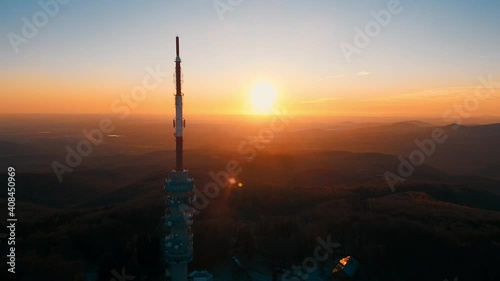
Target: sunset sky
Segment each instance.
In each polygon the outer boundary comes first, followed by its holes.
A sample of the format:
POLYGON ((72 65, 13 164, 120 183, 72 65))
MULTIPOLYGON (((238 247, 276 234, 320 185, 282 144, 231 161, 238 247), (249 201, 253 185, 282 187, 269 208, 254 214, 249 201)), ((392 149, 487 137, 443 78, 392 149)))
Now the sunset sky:
MULTIPOLYGON (((132 113, 173 114, 175 36, 180 36, 182 65, 184 76, 183 89, 187 114, 236 114, 257 113, 251 102, 252 88, 263 82, 272 85, 276 92, 275 106, 297 114, 322 115, 387 115, 408 116, 441 115, 448 109, 472 96, 482 77, 498 82, 495 87, 500 87, 500 4, 498 0, 419 0, 400 0, 399 13, 391 15, 391 19, 369 42, 348 60, 340 47, 343 42, 354 46, 355 28, 363 30, 374 18, 373 13, 388 9, 389 0, 258 1, 254 0, 133 1, 129 0, 89 1, 69 1, 57 9, 30 39, 23 36, 24 17, 33 24, 33 16, 44 11, 38 1, 8 0, 0 3, 0 90, 1 96, 0 113, 114 113, 113 103, 139 86, 148 74, 147 67, 167 72, 156 88, 147 91, 146 99, 135 104, 132 113), (26 40, 16 47, 12 43, 13 34, 26 40)), ((487 101, 481 100, 472 114, 499 115, 500 90, 496 88, 496 95, 487 101)), ((40 0, 48 4, 56 0, 40 0)))

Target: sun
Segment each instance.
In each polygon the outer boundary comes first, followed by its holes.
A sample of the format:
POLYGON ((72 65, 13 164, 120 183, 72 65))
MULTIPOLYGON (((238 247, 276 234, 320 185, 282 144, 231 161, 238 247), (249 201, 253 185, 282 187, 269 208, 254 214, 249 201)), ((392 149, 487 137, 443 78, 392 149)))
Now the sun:
POLYGON ((264 114, 269 113, 273 106, 276 99, 276 89, 271 83, 264 81, 255 84, 252 89, 250 95, 251 93, 251 102, 253 106, 256 113, 264 114))

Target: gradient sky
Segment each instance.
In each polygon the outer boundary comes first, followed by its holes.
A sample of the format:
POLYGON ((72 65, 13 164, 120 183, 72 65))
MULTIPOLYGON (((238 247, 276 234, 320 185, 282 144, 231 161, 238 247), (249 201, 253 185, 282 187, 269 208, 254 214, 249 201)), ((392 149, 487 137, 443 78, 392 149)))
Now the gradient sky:
MULTIPOLYGON (((278 91, 278 105, 298 114, 343 115, 439 115, 472 93, 479 76, 491 76, 500 82, 500 2, 496 0, 412 0, 401 0, 402 12, 392 16, 391 22, 348 62, 339 47, 342 42, 353 44, 356 26, 363 29, 373 18, 370 12, 387 9, 388 0, 367 0, 269 1, 245 0, 219 17, 213 0, 141 1, 124 0, 82 1, 74 0, 60 7, 59 12, 15 53, 7 35, 12 32, 22 36, 23 16, 30 20, 41 8, 37 1, 3 0, 0 4, 0 81, 0 113, 112 113, 111 103, 141 83, 147 66, 158 67, 170 75, 131 111, 137 113, 172 113, 174 86, 172 79, 175 55, 175 35, 180 36, 186 110, 190 114, 235 114, 247 112, 250 88, 258 81, 265 80, 274 84, 278 91)), ((482 103, 474 114, 498 115, 500 102, 499 97, 482 103)), ((224 4, 232 1, 220 0, 224 4)))

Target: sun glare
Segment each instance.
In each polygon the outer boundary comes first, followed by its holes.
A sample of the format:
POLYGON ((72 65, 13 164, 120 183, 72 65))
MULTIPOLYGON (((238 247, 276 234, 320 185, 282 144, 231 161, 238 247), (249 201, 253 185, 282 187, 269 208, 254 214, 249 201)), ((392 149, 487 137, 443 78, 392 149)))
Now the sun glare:
POLYGON ((272 108, 276 98, 276 90, 272 84, 268 82, 260 82, 255 84, 251 91, 251 101, 254 109, 256 113, 264 114, 269 113, 272 108))

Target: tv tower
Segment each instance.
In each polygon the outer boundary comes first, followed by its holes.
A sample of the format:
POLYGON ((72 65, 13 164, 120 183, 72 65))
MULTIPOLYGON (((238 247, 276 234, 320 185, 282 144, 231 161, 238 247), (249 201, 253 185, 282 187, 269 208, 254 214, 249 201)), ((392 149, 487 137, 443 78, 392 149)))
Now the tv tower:
POLYGON ((194 180, 188 176, 188 170, 183 168, 183 129, 185 126, 182 109, 183 109, 181 86, 181 60, 179 54, 179 37, 176 37, 175 81, 176 86, 175 101, 176 115, 173 121, 173 127, 175 128, 176 148, 176 169, 171 171, 170 178, 165 179, 166 206, 164 219, 164 223, 166 231, 164 241, 165 260, 170 269, 171 281, 188 281, 188 275, 187 264, 193 260, 193 236, 191 228, 193 214, 191 210, 191 206, 194 196, 192 191, 194 187, 194 180))

